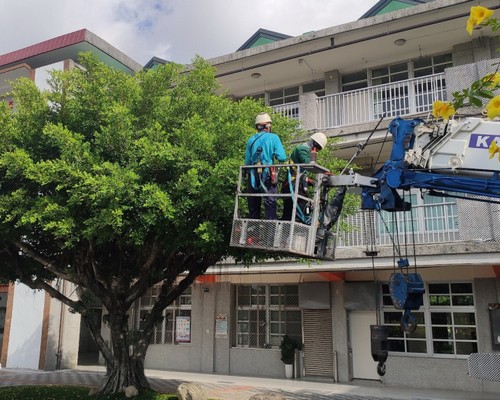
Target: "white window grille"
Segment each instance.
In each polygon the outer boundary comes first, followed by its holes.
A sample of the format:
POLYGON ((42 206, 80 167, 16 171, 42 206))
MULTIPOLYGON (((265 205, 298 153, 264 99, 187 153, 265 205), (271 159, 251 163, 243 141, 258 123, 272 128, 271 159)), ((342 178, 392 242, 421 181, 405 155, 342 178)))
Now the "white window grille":
POLYGON ((298 303, 298 285, 238 285, 236 289, 236 336, 235 347, 267 348, 278 348, 284 335, 288 336, 300 343, 302 342, 302 313, 298 303))
POLYGON ((444 242, 453 241, 458 239, 458 216, 457 199, 449 197, 431 196, 427 194, 414 193, 406 196, 405 200, 411 202, 413 208, 408 212, 389 212, 383 211, 375 214, 376 226, 376 235, 379 239, 379 245, 391 244, 394 239, 399 243, 423 243, 444 242), (399 237, 393 238, 395 233, 399 234, 399 237))
POLYGON ((418 325, 414 333, 408 334, 401 329, 400 322, 404 311, 395 309, 390 298, 389 286, 386 284, 382 285, 382 318, 383 324, 389 327, 388 344, 390 353, 424 354, 429 356, 444 357, 467 358, 469 354, 478 352, 476 316, 476 311, 474 299, 473 286, 471 282, 458 282, 456 283, 429 283, 424 294, 424 305, 417 311, 412 311, 418 325))

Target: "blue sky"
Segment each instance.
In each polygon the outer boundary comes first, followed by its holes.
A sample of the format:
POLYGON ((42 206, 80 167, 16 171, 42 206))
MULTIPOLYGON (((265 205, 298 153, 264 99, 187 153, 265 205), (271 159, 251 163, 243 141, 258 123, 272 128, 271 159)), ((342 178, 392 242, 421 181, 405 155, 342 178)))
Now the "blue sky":
POLYGON ((231 53, 235 51, 260 28, 294 36, 304 33, 354 21, 376 4, 377 0, 228 0, 16 0, 0 0, 0 23, 4 37, 0 44, 0 55, 64 34, 84 28, 88 29, 141 64, 145 64, 154 56, 180 63, 189 63, 196 54, 208 59, 231 53))

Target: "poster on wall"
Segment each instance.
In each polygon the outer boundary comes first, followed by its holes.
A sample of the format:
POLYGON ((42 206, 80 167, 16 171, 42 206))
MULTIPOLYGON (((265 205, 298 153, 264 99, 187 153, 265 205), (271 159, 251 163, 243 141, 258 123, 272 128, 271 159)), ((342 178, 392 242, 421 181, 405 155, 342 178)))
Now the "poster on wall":
POLYGON ((177 316, 175 326, 175 341, 182 343, 187 343, 191 342, 190 319, 190 316, 177 316))
POLYGON ((215 335, 219 337, 226 337, 228 333, 227 316, 227 314, 217 314, 216 316, 215 335))

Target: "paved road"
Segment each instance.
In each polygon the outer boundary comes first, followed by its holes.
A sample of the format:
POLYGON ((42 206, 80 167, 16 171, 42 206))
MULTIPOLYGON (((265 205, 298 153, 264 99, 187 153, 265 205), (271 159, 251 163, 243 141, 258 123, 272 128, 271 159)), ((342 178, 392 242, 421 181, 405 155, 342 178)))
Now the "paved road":
MULTIPOLYGON (((354 384, 342 384, 296 380, 288 380, 245 377, 152 370, 146 370, 146 374, 153 389, 160 392, 174 393, 179 384, 186 382, 196 382, 204 387, 209 397, 222 400, 247 400, 254 394, 268 391, 281 393, 289 400, 441 400, 491 400, 500 398, 497 394, 488 393, 418 390, 383 385, 379 382, 369 382, 354 384)), ((10 369, 0 369, 0 386, 48 384, 79 385, 96 388, 104 377, 104 371, 102 367, 80 367, 72 370, 45 371, 10 369)))

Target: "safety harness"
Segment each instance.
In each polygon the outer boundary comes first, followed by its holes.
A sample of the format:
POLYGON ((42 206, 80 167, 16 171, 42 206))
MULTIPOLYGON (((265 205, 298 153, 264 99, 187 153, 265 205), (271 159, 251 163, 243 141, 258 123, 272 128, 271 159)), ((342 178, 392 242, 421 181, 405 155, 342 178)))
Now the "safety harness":
POLYGON ((276 167, 268 166, 264 168, 262 166, 262 155, 263 149, 260 145, 253 153, 253 148, 256 141, 269 132, 264 131, 259 135, 255 138, 250 146, 251 164, 258 167, 251 169, 250 174, 250 178, 252 187, 256 190, 261 189, 267 193, 268 191, 264 183, 270 171, 272 183, 276 183, 277 179, 276 167), (257 185, 255 173, 255 169, 257 171, 259 180, 259 184, 257 185))

